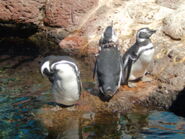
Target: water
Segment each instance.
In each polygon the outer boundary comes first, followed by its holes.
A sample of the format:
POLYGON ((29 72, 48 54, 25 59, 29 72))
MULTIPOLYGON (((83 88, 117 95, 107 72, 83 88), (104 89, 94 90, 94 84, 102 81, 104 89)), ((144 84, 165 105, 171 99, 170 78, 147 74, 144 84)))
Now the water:
MULTIPOLYGON (((28 50, 14 54, 11 47, 11 50, 1 50, 0 63, 0 138, 5 139, 40 139, 49 138, 76 139, 80 138, 87 139, 138 139, 154 139, 158 138, 173 139, 180 139, 185 138, 185 119, 170 112, 160 111, 138 110, 140 111, 125 114, 107 113, 99 113, 88 111, 84 113, 78 113, 72 112, 73 114, 66 118, 61 117, 62 113, 53 111, 52 112, 44 113, 44 119, 38 117, 38 113, 42 115, 42 108, 49 106, 48 102, 50 102, 52 97, 50 93, 50 83, 41 76, 38 69, 40 60, 39 53, 36 55, 27 55, 28 50), (45 124, 42 124, 44 120, 45 124)), ((82 59, 78 59, 80 65, 84 85, 86 89, 90 89, 93 85, 91 72, 86 71, 92 71, 91 65, 86 65, 82 59)), ((33 50, 34 53, 39 51, 33 50)))

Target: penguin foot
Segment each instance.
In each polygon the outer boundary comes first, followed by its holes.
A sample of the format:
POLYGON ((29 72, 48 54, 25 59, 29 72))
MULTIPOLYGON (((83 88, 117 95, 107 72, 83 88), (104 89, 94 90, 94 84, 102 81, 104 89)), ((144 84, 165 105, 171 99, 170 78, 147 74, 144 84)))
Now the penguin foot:
POLYGON ((68 111, 75 111, 76 110, 75 106, 70 107, 66 108, 68 111))
POLYGON ((128 82, 128 86, 129 88, 133 88, 137 87, 136 83, 130 82, 128 82))
POLYGON ((62 107, 61 107, 57 105, 54 107, 50 109, 53 111, 58 111, 62 110, 62 107))
POLYGON ((150 82, 154 80, 150 77, 143 76, 141 80, 143 81, 141 82, 150 82))

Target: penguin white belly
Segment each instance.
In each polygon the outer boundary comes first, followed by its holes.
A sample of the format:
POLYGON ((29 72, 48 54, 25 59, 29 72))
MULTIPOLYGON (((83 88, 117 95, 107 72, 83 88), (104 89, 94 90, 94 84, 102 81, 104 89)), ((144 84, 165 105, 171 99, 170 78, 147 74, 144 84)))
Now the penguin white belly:
POLYGON ((143 52, 135 63, 132 65, 131 72, 129 79, 130 80, 135 80, 143 76, 146 72, 147 67, 148 67, 151 62, 153 58, 154 51, 154 47, 153 49, 150 49, 143 52))
POLYGON ((71 105, 75 104, 77 100, 79 100, 80 95, 79 88, 78 80, 75 71, 74 73, 74 69, 70 66, 66 64, 64 65, 66 66, 62 65, 62 67, 63 71, 57 73, 59 78, 57 79, 53 86, 53 94, 56 102, 59 103, 66 105, 71 105))

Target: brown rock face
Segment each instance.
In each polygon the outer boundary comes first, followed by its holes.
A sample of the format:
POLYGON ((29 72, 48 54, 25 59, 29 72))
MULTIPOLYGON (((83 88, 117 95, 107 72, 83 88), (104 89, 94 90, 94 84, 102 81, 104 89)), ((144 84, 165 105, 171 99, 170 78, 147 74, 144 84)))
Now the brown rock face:
POLYGON ((87 38, 84 38, 86 37, 80 35, 80 33, 75 33, 71 35, 70 35, 62 40, 59 44, 59 45, 65 52, 78 55, 85 55, 87 52, 88 43, 87 42, 87 38))
POLYGON ((9 21, 14 21, 20 23, 29 23, 40 24, 42 19, 42 8, 44 5, 45 0, 2 0, 0 3, 0 20, 9 21))
POLYGON ((45 24, 56 27, 65 27, 65 28, 79 25, 83 18, 91 9, 97 5, 98 1, 99 0, 77 0, 79 1, 73 0, 51 0, 47 2, 46 7, 46 13, 45 24))

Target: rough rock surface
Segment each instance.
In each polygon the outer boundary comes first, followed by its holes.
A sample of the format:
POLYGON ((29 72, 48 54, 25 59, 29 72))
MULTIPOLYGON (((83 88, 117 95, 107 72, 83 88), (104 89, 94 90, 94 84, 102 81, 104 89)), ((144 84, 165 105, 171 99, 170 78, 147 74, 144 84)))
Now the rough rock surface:
POLYGON ((185 19, 181 17, 184 17, 185 13, 185 2, 183 2, 180 7, 171 14, 168 16, 164 18, 163 23, 163 31, 168 35, 174 39, 184 39, 185 37, 185 19))
POLYGON ((177 41, 169 39, 171 38, 164 37, 164 40, 156 40, 156 41, 155 45, 158 47, 156 53, 155 59, 153 65, 152 71, 151 72, 153 76, 158 82, 159 83, 158 87, 150 97, 148 103, 159 108, 165 109, 167 110, 171 110, 178 114, 185 116, 185 112, 183 109, 184 105, 185 105, 182 99, 184 99, 184 97, 185 77, 183 76, 185 73, 185 59, 184 55, 185 55, 184 51, 185 51, 184 45, 182 41, 177 41))
POLYGON ((1 0, 0 3, 0 20, 3 21, 7 21, 5 22, 12 21, 18 23, 32 23, 38 25, 42 23, 43 17, 43 8, 45 5, 45 0, 1 0))
POLYGON ((177 9, 178 7, 179 2, 183 1, 181 0, 156 0, 156 3, 162 6, 173 9, 177 9))
POLYGON ((78 27, 78 25, 86 18, 84 18, 88 12, 90 12, 96 5, 97 7, 98 0, 85 0, 87 1, 79 0, 78 1, 72 0, 49 0, 51 1, 47 1, 46 6, 45 12, 46 14, 44 21, 46 25, 57 27, 63 27, 68 29, 73 28, 72 30, 73 30, 78 27))

